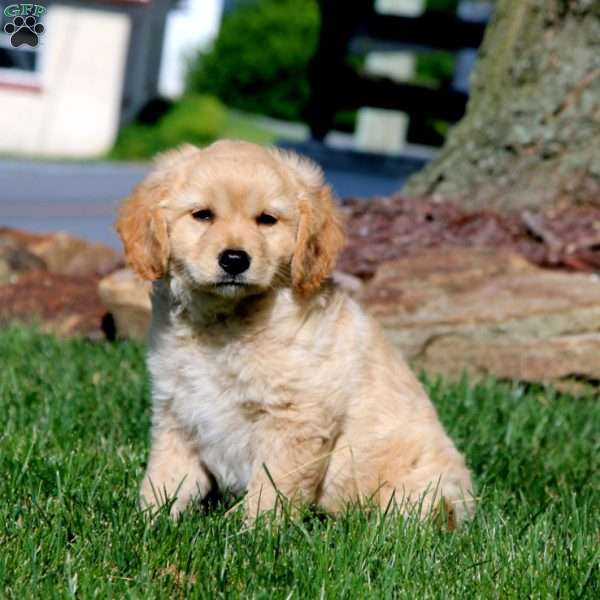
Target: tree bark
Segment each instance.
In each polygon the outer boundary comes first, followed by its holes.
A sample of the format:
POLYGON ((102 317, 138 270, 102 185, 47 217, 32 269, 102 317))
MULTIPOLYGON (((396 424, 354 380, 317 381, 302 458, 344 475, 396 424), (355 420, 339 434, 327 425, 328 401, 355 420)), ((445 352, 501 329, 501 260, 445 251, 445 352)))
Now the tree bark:
POLYGON ((428 196, 455 200, 470 208, 487 207, 513 209, 549 207, 563 202, 600 204, 600 0, 498 0, 494 19, 488 27, 473 80, 471 96, 465 117, 450 133, 440 155, 423 171, 411 178, 404 191, 407 195, 428 196))

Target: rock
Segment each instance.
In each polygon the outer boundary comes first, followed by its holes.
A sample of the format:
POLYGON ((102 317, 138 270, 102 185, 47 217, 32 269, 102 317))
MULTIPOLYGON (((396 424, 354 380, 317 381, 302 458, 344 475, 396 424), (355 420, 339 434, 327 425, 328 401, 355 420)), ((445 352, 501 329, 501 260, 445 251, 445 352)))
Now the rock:
POLYGON ((145 340, 150 323, 151 311, 150 293, 152 284, 141 279, 133 270, 127 268, 119 270, 104 278, 99 282, 98 287, 99 296, 107 309, 113 317, 118 337, 145 340))
POLYGON ((124 264, 119 254, 110 247, 99 244, 91 244, 77 238, 65 232, 58 232, 35 242, 28 244, 28 249, 46 262, 49 272, 59 274, 82 277, 92 275, 104 276, 112 272, 124 264))
POLYGON ((10 240, 42 260, 50 273, 81 277, 93 275, 103 276, 112 272, 124 264, 121 256, 113 249, 105 245, 88 243, 65 232, 60 232, 49 234, 34 234, 9 228, 0 228, 0 240, 10 240))
POLYGON ((6 282, 10 281, 13 274, 7 261, 0 259, 0 284, 6 283, 6 282))
POLYGON ((381 323, 392 341, 417 369, 423 368, 432 373, 456 377, 466 372, 474 376, 494 375, 498 377, 530 381, 557 381, 574 378, 600 381, 600 279, 595 275, 546 270, 535 266, 507 250, 480 250, 464 248, 438 248, 415 256, 383 263, 360 296, 360 300, 381 323))
POLYGON ((104 338, 103 323, 107 312, 102 304, 97 292, 98 279, 96 276, 78 277, 67 276, 40 271, 25 272, 14 282, 0 286, 0 323, 21 322, 38 324, 43 330, 61 335, 83 335, 95 339, 104 338))
POLYGON ((18 275, 24 272, 32 270, 45 270, 46 266, 42 260, 30 252, 15 240, 0 238, 0 284, 15 280, 18 275))
POLYGON ((22 230, 3 226, 4 227, 0 227, 0 239, 7 240, 11 240, 22 246, 27 246, 31 243, 37 242, 51 234, 37 234, 22 230))
POLYGON ((69 260, 64 264, 64 275, 81 276, 93 275, 104 276, 113 272, 124 265, 124 261, 120 255, 110 247, 99 244, 89 244, 78 252, 69 260))

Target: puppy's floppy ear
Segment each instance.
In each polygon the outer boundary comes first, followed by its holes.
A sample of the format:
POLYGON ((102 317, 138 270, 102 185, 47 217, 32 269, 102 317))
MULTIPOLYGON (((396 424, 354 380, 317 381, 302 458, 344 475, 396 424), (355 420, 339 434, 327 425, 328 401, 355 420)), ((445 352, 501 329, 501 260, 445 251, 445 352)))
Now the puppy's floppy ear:
POLYGON ((185 177, 184 165, 192 158, 202 152, 197 148, 187 143, 176 149, 159 155, 154 160, 154 169, 134 190, 130 196, 122 204, 115 227, 124 245, 127 260, 140 276, 145 279, 154 280, 162 278, 166 273, 169 256, 169 245, 167 224, 161 208, 162 203, 179 189, 185 177))
POLYGON ((120 236, 123 243, 127 260, 136 272, 144 279, 153 280, 162 278, 166 272, 169 252, 167 225, 158 205, 163 196, 162 186, 156 184, 152 186, 143 182, 135 188, 133 192, 123 203, 115 227, 120 236))
POLYGON ((338 255, 345 242, 345 235, 342 216, 335 204, 329 186, 321 186, 319 189, 301 198, 299 209, 300 215, 296 242, 296 246, 292 260, 292 285, 302 295, 309 295, 318 289, 322 283, 332 272, 338 255))
POLYGON ((284 165, 302 191, 299 200, 299 222, 294 253, 291 266, 293 288, 302 295, 308 296, 319 288, 323 281, 331 274, 338 255, 345 242, 345 233, 342 215, 335 203, 330 187, 324 184, 323 172, 316 163, 293 152, 273 148, 269 150, 274 157, 284 165))

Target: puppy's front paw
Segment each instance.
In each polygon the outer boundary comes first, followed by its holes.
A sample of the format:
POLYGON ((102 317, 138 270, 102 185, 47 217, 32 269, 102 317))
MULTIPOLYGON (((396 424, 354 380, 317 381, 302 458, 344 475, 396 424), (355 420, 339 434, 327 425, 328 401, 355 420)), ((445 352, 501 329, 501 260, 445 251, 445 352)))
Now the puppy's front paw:
POLYGON ((452 483, 443 490, 443 495, 439 513, 442 518, 445 525, 451 530, 464 526, 467 523, 473 518, 476 508, 476 501, 470 488, 467 490, 456 484, 452 483))
POLYGON ((159 492, 152 483, 152 481, 147 477, 145 477, 140 488, 139 499, 139 506, 145 517, 149 520, 154 520, 158 514, 161 507, 164 503, 161 499, 159 492))
POLYGON ((265 493, 265 487, 261 488, 260 493, 249 493, 244 500, 245 520, 246 525, 253 526, 260 516, 265 516, 271 521, 280 521, 286 519, 296 519, 302 513, 302 509, 306 504, 301 493, 297 492, 290 497, 286 496, 271 486, 268 486, 265 493))
POLYGON ((161 489, 157 488, 147 476, 143 481, 141 486, 139 500, 140 509, 144 512, 144 515, 150 520, 154 520, 158 515, 163 507, 169 506, 169 514, 172 519, 176 520, 186 507, 189 501, 189 497, 176 493, 172 497, 164 487, 161 489))

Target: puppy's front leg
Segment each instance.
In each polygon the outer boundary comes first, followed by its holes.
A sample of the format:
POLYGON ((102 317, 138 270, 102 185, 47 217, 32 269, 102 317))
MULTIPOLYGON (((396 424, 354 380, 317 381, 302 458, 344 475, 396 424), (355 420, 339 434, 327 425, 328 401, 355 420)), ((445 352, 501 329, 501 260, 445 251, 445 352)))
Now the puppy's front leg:
POLYGON ((170 512, 172 517, 177 517, 185 508, 192 498, 197 497, 201 500, 211 489, 211 481, 207 472, 201 461, 199 453, 189 434, 176 421, 168 410, 155 415, 152 434, 152 445, 147 468, 140 492, 140 503, 143 508, 157 508, 174 499, 170 512))
POLYGON ((259 513, 276 509, 278 505, 278 499, 281 495, 296 507, 302 502, 309 503, 316 499, 317 491, 326 471, 333 441, 331 434, 313 426, 304 426, 290 421, 275 421, 268 426, 261 437, 262 441, 250 480, 246 502, 246 512, 248 520, 252 521, 259 513))

